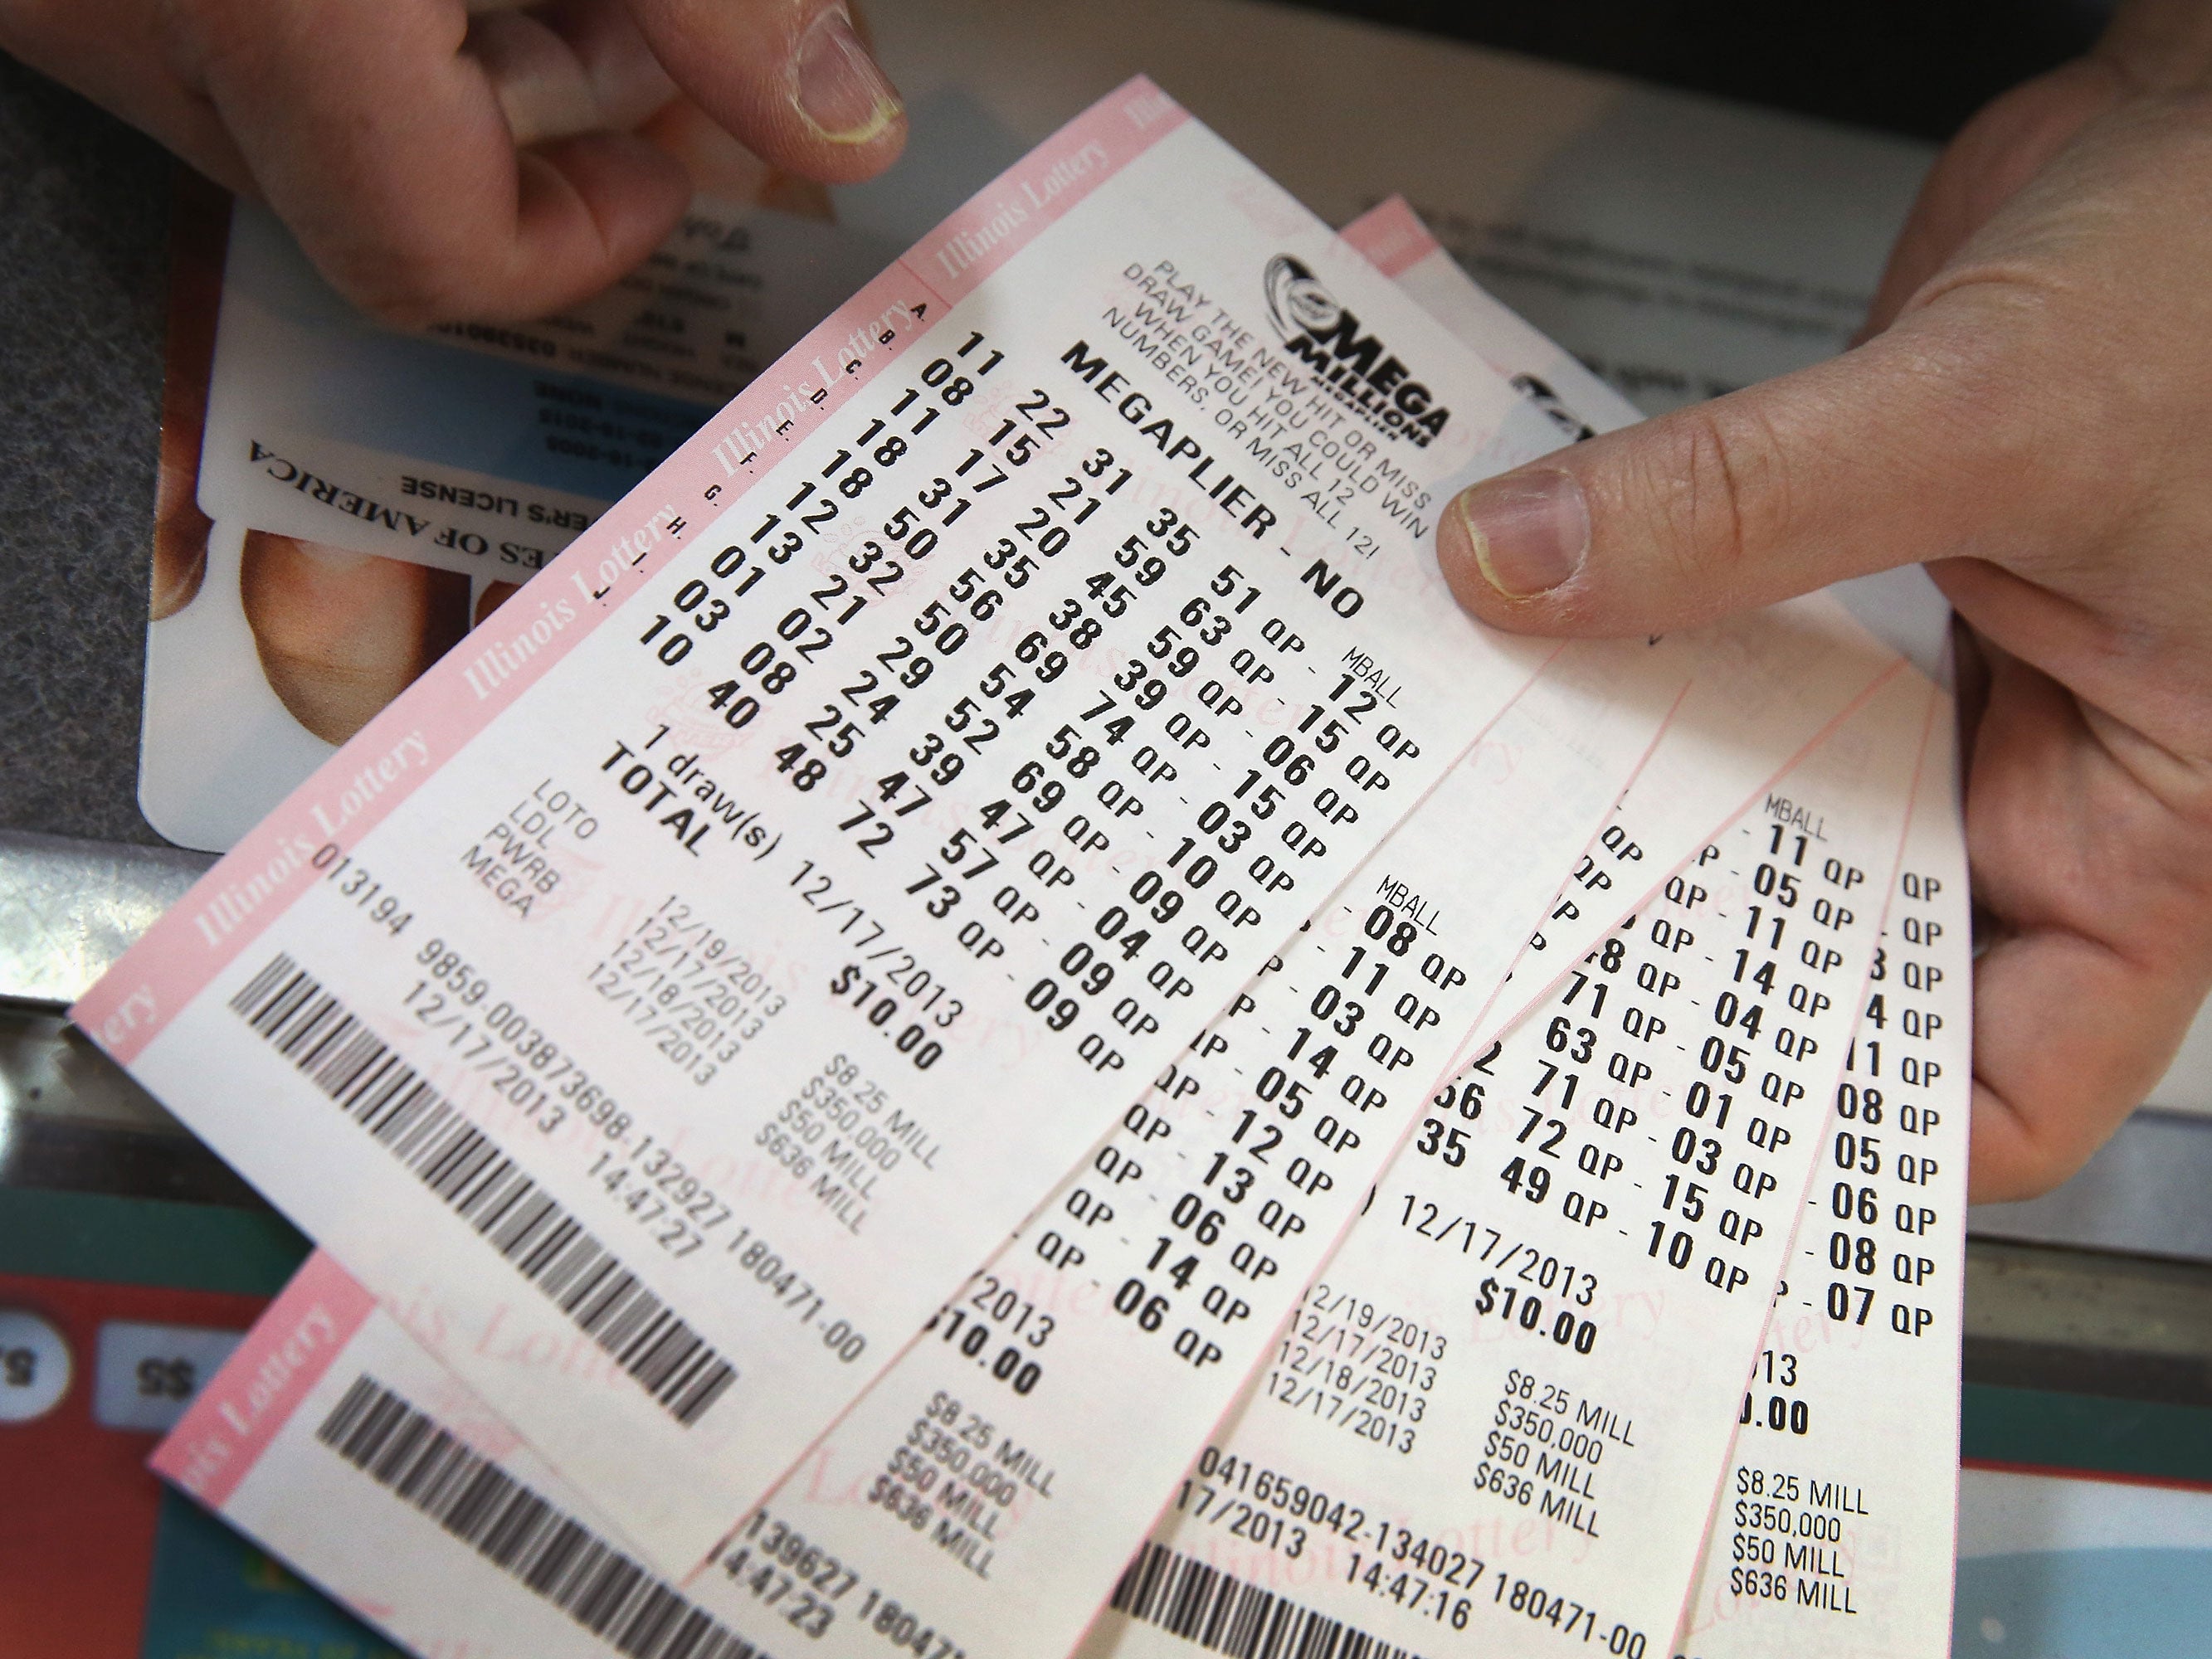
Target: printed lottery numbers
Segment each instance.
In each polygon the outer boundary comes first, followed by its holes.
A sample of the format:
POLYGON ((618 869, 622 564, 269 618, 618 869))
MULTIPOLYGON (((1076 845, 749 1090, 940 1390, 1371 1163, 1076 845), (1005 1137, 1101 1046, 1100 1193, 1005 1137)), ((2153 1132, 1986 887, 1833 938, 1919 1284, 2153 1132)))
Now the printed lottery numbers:
MULTIPOLYGON (((744 542, 726 546, 708 562, 709 574, 685 580, 673 597, 674 615, 658 614, 641 637, 665 667, 682 664, 702 639, 720 629, 766 574, 765 564, 787 564, 896 468, 909 453, 911 438, 974 394, 976 380, 1003 361, 995 350, 975 365, 974 378, 957 369, 954 358, 968 359, 985 341, 977 331, 951 357, 935 358, 917 377, 938 400, 925 404, 921 391, 909 386, 888 416, 877 418, 763 520, 744 542), (919 405, 905 434, 890 429, 892 421, 919 405)), ((842 627, 936 550, 939 530, 919 521, 915 506, 905 506, 882 522, 881 540, 866 538, 846 562, 855 585, 840 572, 808 596, 811 606, 790 610, 776 625, 775 640, 758 640, 738 658, 737 667, 757 684, 726 678, 708 689, 708 701, 733 729, 743 729, 761 712, 760 695, 776 696, 791 685, 805 665, 832 644, 831 626, 842 627), (907 562, 888 556, 885 543, 907 562)), ((952 492, 949 481, 939 477, 922 488, 916 499, 923 507, 941 507, 952 492)), ((879 720, 896 705, 895 697, 869 703, 872 720, 879 720)), ((848 696, 866 698, 876 688, 872 672, 848 696)), ((967 507, 964 499, 942 515, 948 524, 967 507)), ((808 776, 802 757, 783 770, 808 776)))

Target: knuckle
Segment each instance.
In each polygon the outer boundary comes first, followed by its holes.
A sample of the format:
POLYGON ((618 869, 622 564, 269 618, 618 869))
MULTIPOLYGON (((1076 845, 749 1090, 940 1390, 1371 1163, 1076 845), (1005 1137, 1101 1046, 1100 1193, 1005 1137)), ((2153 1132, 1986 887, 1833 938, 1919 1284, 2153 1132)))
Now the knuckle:
POLYGON ((1662 556, 1672 562, 1675 575, 1722 580, 1747 573, 1788 515, 1789 471, 1787 447, 1755 399, 1728 398, 1680 410, 1665 424, 1669 440, 1650 457, 1650 475, 1639 482, 1644 497, 1657 506, 1647 520, 1656 529, 1662 556))

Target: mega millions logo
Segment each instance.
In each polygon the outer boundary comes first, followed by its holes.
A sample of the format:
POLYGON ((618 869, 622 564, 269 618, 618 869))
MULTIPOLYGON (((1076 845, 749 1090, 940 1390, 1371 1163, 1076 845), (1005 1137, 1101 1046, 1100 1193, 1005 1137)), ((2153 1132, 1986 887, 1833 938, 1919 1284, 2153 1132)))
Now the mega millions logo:
POLYGON ((1360 323, 1300 260, 1281 254, 1270 260, 1262 280, 1271 319, 1289 352, 1310 366, 1330 392, 1379 431, 1424 447, 1446 427, 1450 411, 1435 404, 1428 386, 1411 378, 1409 368, 1376 336, 1364 331, 1360 323))

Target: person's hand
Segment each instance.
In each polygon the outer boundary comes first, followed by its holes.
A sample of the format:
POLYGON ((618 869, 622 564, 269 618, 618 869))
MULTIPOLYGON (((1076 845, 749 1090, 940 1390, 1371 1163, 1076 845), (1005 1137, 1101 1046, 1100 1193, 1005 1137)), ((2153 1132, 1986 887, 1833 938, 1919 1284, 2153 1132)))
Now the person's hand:
POLYGON ((1544 635, 1635 635, 1686 625, 1886 568, 1923 562, 1972 633, 1966 829, 1978 908, 1972 1191, 1977 1201, 2019 1198, 2048 1188, 2078 1168, 2158 1079, 2212 981, 2212 3, 2155 0, 2126 8, 2095 56, 2014 91, 1975 118, 1936 166, 1893 253, 1862 344, 1840 358, 1580 446, 1466 492, 1443 517, 1438 557, 1462 605, 1486 623, 1544 635))
POLYGON ((905 138, 903 107, 858 33, 845 0, 557 0, 526 9, 510 0, 0 0, 0 46, 141 126, 218 184, 268 201, 333 285, 369 310, 395 322, 537 317, 605 288, 672 230, 690 190, 682 165, 633 131, 682 93, 773 167, 831 184, 869 177, 894 161, 905 138))

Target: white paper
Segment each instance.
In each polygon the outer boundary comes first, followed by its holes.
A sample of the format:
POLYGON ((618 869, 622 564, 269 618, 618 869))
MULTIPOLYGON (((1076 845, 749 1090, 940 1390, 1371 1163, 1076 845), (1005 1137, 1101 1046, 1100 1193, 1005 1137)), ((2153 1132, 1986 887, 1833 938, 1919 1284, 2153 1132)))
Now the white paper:
MULTIPOLYGON (((1904 1202, 1882 1212, 1882 1187, 1897 1183, 1893 1129, 1888 1184, 1856 1172, 1863 1153, 1857 1122, 1832 1124, 1848 1139, 1830 1143, 1826 1159, 1852 1158, 1844 1321, 1825 1318, 1831 1276, 1815 1296, 1784 1289, 1745 1397, 1740 1434, 1763 1449, 1770 1419, 1777 1437, 1808 1437, 1788 1468, 1733 1462, 1723 1483, 1718 1516, 1751 1527, 1712 1533, 1677 1651, 1940 1652, 1949 1627, 1959 1353, 1956 1310, 1963 1272, 1966 1137, 1971 1093, 1971 936, 1951 709, 1938 708, 1917 785, 1885 954, 1875 965, 1865 1039, 1893 1044, 1892 1075, 1909 1051, 1919 1104, 1905 1101, 1916 1139, 1904 1202), (1907 1300, 1874 1322, 1862 1265, 1869 1190, 1881 1218, 1919 1244, 1911 1253, 1875 1251, 1877 1266, 1948 1290, 1926 1300, 1907 1300), (1886 960, 1910 929, 1911 954, 1894 969, 1886 960), (1849 1483, 1831 1470, 1848 1463, 1872 1484, 1849 1483), (1883 1509, 1878 1519, 1860 1513, 1870 1492, 1883 1509), (1795 1493, 1793 1504, 1774 1503, 1770 1486, 1795 1493)), ((1635 412, 1462 274, 1403 203, 1393 200, 1346 228, 1346 235, 1530 396, 1563 392, 1564 413, 1599 430, 1633 422, 1635 412)), ((1863 617, 1870 600, 1915 660, 1936 672, 1944 629, 1918 626, 1928 609, 1908 585, 1892 581, 1852 595, 1863 617)), ((1820 1224, 1824 1195, 1832 1212, 1844 1200, 1816 1178, 1791 1268, 1804 1286, 1839 1228, 1820 1224)), ((1885 1086, 1856 1073, 1881 1064, 1881 1048, 1854 1045, 1838 1103, 1860 1118, 1862 1091, 1885 1086)))

